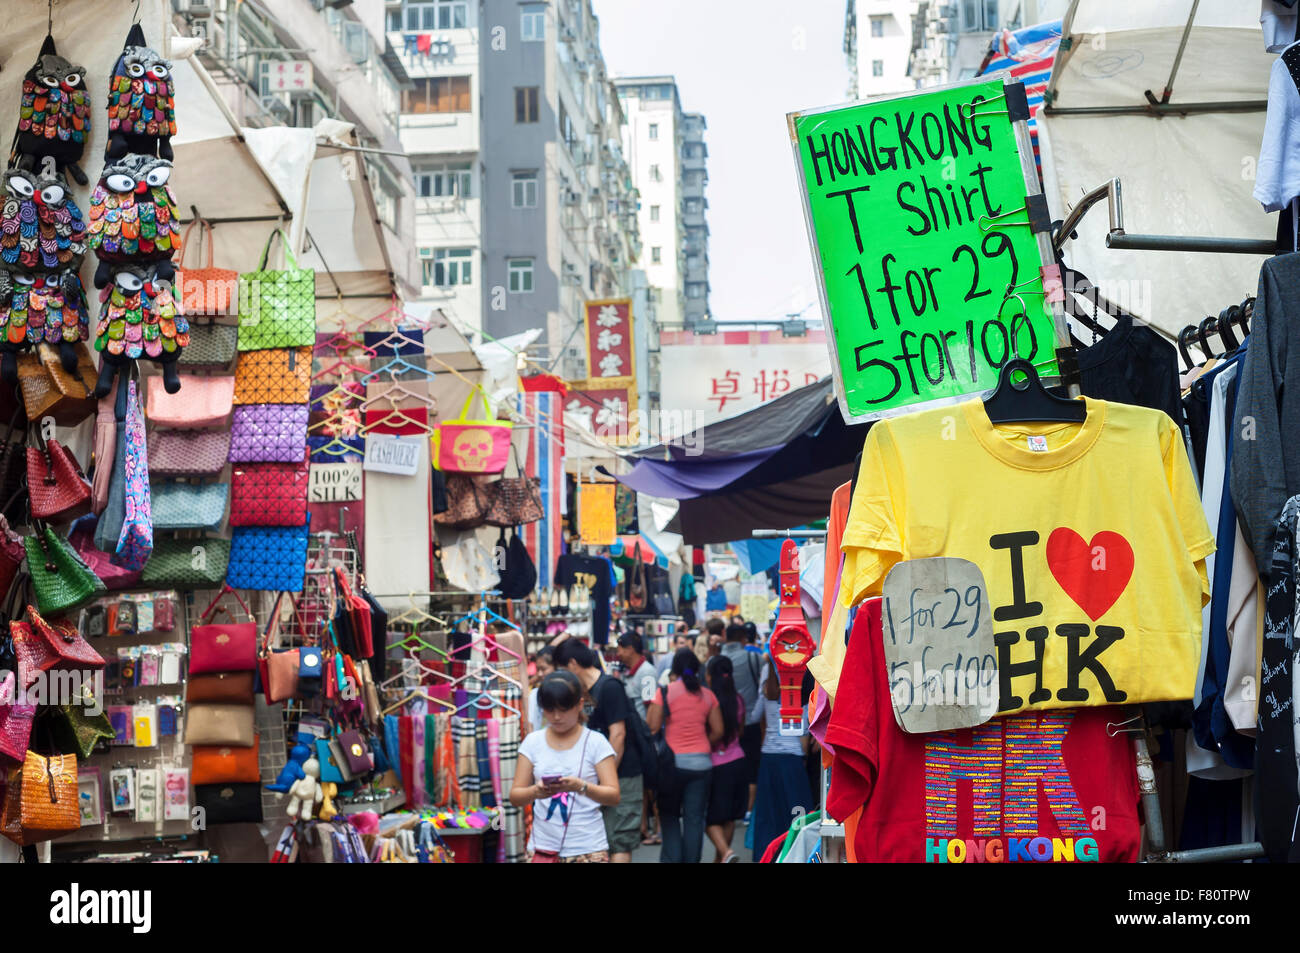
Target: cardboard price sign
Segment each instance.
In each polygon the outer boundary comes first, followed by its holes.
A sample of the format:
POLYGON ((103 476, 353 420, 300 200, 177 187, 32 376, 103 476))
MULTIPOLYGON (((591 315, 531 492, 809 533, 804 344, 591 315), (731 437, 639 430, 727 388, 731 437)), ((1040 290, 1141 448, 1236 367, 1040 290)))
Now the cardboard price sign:
POLYGON ((586 545, 610 545, 616 541, 616 517, 615 496, 616 486, 612 483, 583 483, 579 485, 578 500, 578 528, 581 542, 586 545))
POLYGON ((952 401, 995 387, 1002 364, 1016 354, 1038 365, 1042 376, 1055 376, 1054 347, 1066 339, 1063 323, 1044 294, 1042 267, 1055 264, 1046 230, 1046 217, 1025 122, 1008 119, 1017 116, 1024 88, 996 78, 979 80, 896 98, 787 115, 824 310, 828 320, 831 363, 842 414, 850 422, 874 419, 952 401))
POLYGON ((922 733, 975 727, 988 721, 999 709, 998 661, 992 630, 992 616, 984 577, 977 564, 960 558, 939 557, 903 561, 895 565, 884 580, 882 608, 884 649, 895 719, 906 733, 922 733))

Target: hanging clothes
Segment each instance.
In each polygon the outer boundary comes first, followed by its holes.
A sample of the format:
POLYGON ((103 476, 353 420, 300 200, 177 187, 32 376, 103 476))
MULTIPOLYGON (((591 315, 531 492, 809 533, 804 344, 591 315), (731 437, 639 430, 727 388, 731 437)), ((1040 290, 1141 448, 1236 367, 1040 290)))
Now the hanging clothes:
POLYGON ((863 808, 854 836, 854 856, 858 862, 1137 861, 1141 843, 1136 766, 1132 746, 1124 732, 1110 733, 1107 725, 1126 720, 1120 709, 1101 707, 1024 713, 992 720, 974 729, 907 735, 895 721, 885 661, 880 598, 861 605, 849 644, 828 736, 836 751, 826 803, 828 814, 840 820, 863 808), (1105 825, 1092 823, 1104 815, 1105 825))

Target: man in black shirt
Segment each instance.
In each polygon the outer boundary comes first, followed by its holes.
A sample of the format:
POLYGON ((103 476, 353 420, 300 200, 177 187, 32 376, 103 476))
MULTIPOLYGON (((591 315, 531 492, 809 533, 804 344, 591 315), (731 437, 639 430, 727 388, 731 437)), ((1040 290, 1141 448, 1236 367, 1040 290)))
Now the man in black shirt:
POLYGON ((630 863, 632 851, 641 843, 640 824, 643 795, 642 764, 635 740, 628 731, 629 704, 624 686, 617 680, 603 673, 597 652, 571 637, 560 643, 555 650, 556 667, 567 669, 575 675, 592 701, 593 710, 587 721, 587 727, 606 736, 615 752, 620 789, 620 804, 602 808, 612 863, 630 863))

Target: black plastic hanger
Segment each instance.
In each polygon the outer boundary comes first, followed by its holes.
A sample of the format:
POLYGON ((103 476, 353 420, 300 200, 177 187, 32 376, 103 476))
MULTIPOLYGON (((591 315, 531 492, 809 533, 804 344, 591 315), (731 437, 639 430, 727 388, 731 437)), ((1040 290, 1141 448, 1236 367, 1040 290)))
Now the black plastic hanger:
POLYGON ((1195 334, 1197 329, 1195 325, 1187 325, 1179 333, 1176 340, 1178 350, 1188 370, 1190 370, 1197 366, 1195 361, 1193 361, 1188 349, 1191 343, 1191 339, 1195 334))
POLYGON ((1236 336, 1232 331, 1232 324, 1236 314, 1240 309, 1240 305, 1231 305, 1221 312, 1217 321, 1217 328, 1219 336, 1225 348, 1224 353, 1231 353, 1237 350, 1240 344, 1236 336))
POLYGON ((1216 330, 1218 319, 1214 316, 1207 316, 1200 324, 1196 333, 1197 339, 1201 347, 1203 353, 1207 359, 1216 356, 1208 340, 1208 336, 1212 331, 1216 330))
POLYGON ((993 424, 1006 424, 1018 422, 1047 422, 1082 423, 1086 419, 1087 405, 1081 400, 1059 397, 1049 392, 1043 385, 1032 363, 1020 358, 1014 358, 1003 364, 995 391, 984 401, 984 411, 993 424))

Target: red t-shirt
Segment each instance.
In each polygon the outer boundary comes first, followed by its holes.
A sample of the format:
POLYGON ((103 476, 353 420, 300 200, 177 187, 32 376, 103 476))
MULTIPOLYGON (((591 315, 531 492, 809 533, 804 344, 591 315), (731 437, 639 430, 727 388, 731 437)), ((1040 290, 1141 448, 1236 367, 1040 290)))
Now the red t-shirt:
POLYGON ((893 714, 885 666, 880 599, 872 599, 858 607, 826 739, 835 749, 827 811, 838 820, 864 807, 855 835, 854 853, 858 862, 1015 862, 1056 860, 1134 862, 1140 850, 1136 767, 1128 735, 1107 736, 1107 724, 1125 720, 1116 708, 1096 707, 1039 711, 994 719, 978 728, 928 734, 906 734, 898 725, 893 714))
MULTIPOLYGON (((676 754, 700 753, 706 755, 711 753, 707 732, 707 720, 712 709, 717 706, 716 696, 707 687, 701 686, 698 694, 689 692, 679 679, 671 683, 667 690, 669 714, 665 729, 665 737, 670 749, 676 754)), ((664 690, 661 688, 656 700, 662 707, 664 690)))

